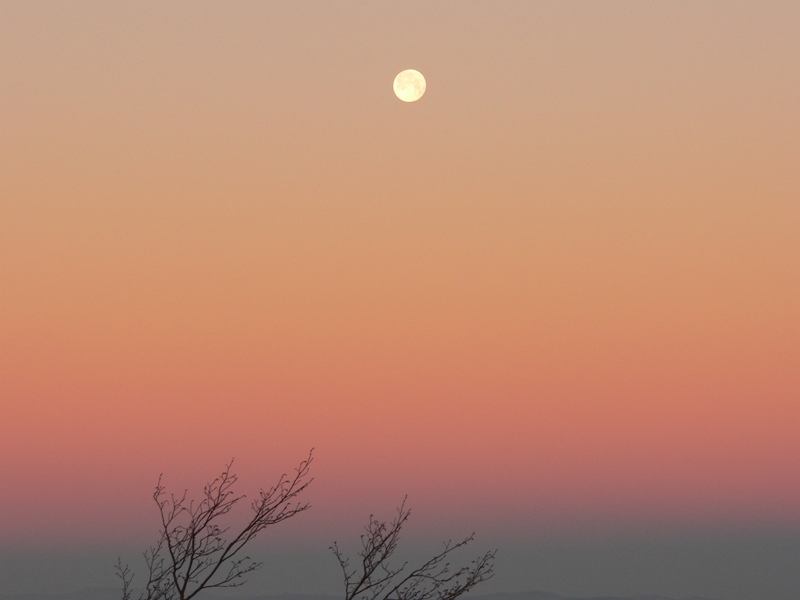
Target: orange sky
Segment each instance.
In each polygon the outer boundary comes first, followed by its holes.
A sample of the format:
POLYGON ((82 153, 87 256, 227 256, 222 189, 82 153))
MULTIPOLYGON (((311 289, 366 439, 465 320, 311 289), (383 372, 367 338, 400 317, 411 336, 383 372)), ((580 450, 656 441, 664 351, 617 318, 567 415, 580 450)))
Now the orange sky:
POLYGON ((162 470, 177 482, 201 482, 235 455, 244 475, 279 474, 316 446, 318 458, 314 497, 322 528, 394 505, 408 492, 422 519, 516 536, 537 531, 681 525, 796 524, 800 515, 800 110, 800 9, 792 3, 544 3, 264 4, 50 3, 10 2, 0 9, 0 415, 0 481, 16 482, 0 495, 0 538, 46 544, 46 539, 126 539, 150 518, 149 490, 162 470), (417 104, 402 104, 391 94, 392 77, 406 67, 424 72, 429 90, 417 104))

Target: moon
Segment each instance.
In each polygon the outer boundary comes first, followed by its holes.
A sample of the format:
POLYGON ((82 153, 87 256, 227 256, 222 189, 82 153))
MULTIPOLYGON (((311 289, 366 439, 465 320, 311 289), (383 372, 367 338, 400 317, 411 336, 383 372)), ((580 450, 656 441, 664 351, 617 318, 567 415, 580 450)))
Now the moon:
POLYGON ((424 94, 426 90, 426 81, 423 75, 419 71, 412 69, 408 69, 401 72, 395 77, 393 85, 394 92, 399 99, 404 102, 414 102, 420 99, 424 94))

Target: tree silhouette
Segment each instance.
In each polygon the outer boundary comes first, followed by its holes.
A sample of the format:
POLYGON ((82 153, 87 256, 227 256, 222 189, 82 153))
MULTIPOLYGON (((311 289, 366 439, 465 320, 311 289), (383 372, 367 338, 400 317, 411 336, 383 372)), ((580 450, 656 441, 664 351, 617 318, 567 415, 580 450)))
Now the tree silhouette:
MULTIPOLYGON (((226 537, 231 527, 222 525, 220 519, 229 513, 246 496, 234 494, 233 488, 239 478, 231 470, 233 461, 229 462, 220 475, 204 487, 202 499, 198 502, 187 500, 187 490, 181 496, 167 495, 160 475, 153 496, 161 516, 160 537, 144 554, 148 572, 148 582, 138 600, 190 600, 203 590, 215 588, 238 587, 246 582, 244 576, 263 565, 241 552, 263 529, 286 520, 309 508, 309 504, 297 502, 297 498, 311 482, 309 471, 313 458, 313 450, 299 465, 292 475, 283 474, 274 486, 260 490, 258 497, 251 502, 252 515, 246 523, 226 537)), ((115 569, 122 581, 122 600, 131 600, 133 573, 119 558, 115 569)))
POLYGON ((343 554, 336 542, 330 547, 341 566, 345 590, 345 600, 453 600, 494 575, 493 566, 495 551, 486 552, 465 566, 455 569, 451 568, 449 561, 451 553, 473 541, 474 533, 456 543, 445 541, 443 550, 417 567, 410 568, 407 561, 396 567, 389 564, 398 545, 402 528, 410 516, 410 509, 405 508, 405 498, 393 520, 389 522, 379 520, 371 515, 365 533, 361 535, 361 546, 355 566, 351 566, 350 559, 343 554))

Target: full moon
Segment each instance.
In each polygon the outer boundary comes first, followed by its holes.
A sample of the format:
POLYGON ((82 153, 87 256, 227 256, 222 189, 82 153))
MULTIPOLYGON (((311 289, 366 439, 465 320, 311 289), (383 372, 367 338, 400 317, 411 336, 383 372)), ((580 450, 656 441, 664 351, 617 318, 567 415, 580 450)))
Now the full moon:
POLYGON ((395 77, 393 85, 394 92, 399 99, 405 102, 414 102, 420 99, 424 95, 426 88, 426 82, 424 77, 420 72, 413 69, 408 69, 401 72, 395 77))

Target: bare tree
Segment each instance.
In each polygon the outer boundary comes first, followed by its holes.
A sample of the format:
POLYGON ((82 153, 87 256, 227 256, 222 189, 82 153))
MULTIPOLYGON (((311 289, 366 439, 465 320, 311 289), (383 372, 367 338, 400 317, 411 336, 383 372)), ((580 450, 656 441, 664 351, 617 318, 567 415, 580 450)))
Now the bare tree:
MULTIPOLYGON (((162 481, 163 475, 159 478, 153 497, 159 509, 161 519, 159 540, 144 553, 149 578, 139 600, 190 600, 203 590, 215 588, 237 587, 246 583, 244 576, 261 567, 262 563, 254 561, 241 552, 263 529, 288 519, 309 508, 309 504, 297 502, 296 497, 303 492, 311 482, 309 471, 313 458, 313 451, 299 465, 291 475, 283 474, 276 484, 266 490, 260 490, 258 497, 251 502, 252 514, 246 523, 227 536, 231 526, 223 526, 221 521, 245 495, 235 495, 233 489, 239 477, 231 470, 233 461, 229 462, 221 474, 205 487, 201 501, 187 500, 186 490, 181 496, 167 495, 162 481)), ((119 558, 116 568, 117 575, 122 579, 122 600, 131 600, 133 573, 119 558)))
POLYGON ((449 561, 451 553, 473 541, 474 533, 456 543, 448 540, 440 552, 419 566, 411 568, 407 561, 398 566, 391 566, 390 561, 398 545, 401 529, 410 516, 410 509, 405 508, 405 498, 391 522, 380 521, 372 515, 361 537, 361 546, 355 566, 351 566, 350 559, 344 555, 336 542, 330 547, 339 562, 343 575, 346 600, 452 600, 464 594, 478 584, 492 578, 495 551, 489 551, 462 567, 455 569, 451 568, 449 561))

